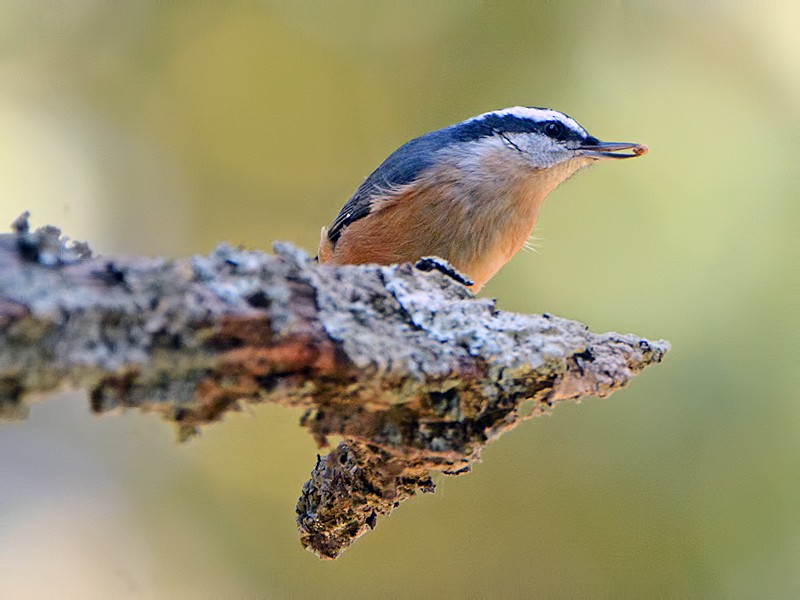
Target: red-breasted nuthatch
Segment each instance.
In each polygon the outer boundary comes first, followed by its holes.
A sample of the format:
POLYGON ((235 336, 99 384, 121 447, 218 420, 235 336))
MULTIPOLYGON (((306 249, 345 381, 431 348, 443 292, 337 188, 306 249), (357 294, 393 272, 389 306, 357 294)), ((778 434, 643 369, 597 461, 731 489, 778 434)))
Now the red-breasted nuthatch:
POLYGON ((603 142, 592 136, 572 118, 556 110, 528 107, 514 107, 483 114, 454 125, 415 138, 396 150, 369 176, 345 205, 330 227, 322 230, 318 259, 321 263, 348 264, 415 262, 423 257, 437 256, 445 259, 474 282, 472 288, 476 292, 521 248, 532 233, 541 206, 547 194, 578 170, 602 159, 629 158, 647 153, 647 147, 635 143, 603 142))

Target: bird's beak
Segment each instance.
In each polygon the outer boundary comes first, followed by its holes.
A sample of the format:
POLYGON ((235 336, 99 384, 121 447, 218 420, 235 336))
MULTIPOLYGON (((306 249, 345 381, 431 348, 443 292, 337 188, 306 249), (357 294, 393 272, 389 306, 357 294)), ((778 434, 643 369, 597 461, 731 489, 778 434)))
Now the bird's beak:
POLYGON ((624 142, 605 142, 601 141, 596 138, 590 137, 578 148, 579 154, 596 159, 622 159, 640 156, 648 152, 647 146, 640 144, 624 142), (631 150, 631 153, 619 152, 625 150, 631 150))

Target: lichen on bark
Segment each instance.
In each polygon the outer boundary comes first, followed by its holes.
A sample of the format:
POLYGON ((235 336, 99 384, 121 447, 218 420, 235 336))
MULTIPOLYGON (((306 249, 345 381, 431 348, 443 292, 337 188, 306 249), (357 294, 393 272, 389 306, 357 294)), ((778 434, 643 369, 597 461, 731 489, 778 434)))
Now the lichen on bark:
POLYGON ((24 417, 27 398, 64 387, 87 388, 93 411, 100 413, 121 407, 158 412, 177 424, 183 438, 247 402, 268 402, 306 408, 302 423, 323 446, 331 435, 344 437, 340 446, 319 459, 297 505, 302 543, 322 557, 334 558, 404 500, 419 492, 433 491, 431 472, 464 473, 492 439, 528 418, 547 412, 557 403, 589 395, 606 396, 627 384, 642 369, 661 360, 670 345, 631 334, 591 333, 583 324, 550 315, 525 315, 500 311, 493 300, 477 298, 443 267, 403 265, 321 266, 290 244, 275 244, 275 255, 222 245, 208 255, 172 260, 133 256, 95 257, 86 244, 68 242, 53 226, 31 232, 25 215, 14 223, 12 233, 0 235, 0 417, 24 417))

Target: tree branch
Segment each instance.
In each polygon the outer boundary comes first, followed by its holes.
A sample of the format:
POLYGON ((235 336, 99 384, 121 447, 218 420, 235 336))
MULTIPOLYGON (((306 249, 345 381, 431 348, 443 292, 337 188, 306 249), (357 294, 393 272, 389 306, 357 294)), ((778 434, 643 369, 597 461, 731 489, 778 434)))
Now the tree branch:
POLYGON ((523 315, 498 311, 493 300, 477 299, 452 277, 439 271, 423 272, 412 265, 335 267, 318 264, 289 244, 275 244, 275 256, 221 245, 209 255, 176 260, 124 256, 94 257, 85 244, 68 243, 52 226, 31 233, 24 214, 9 234, 0 235, 0 415, 24 416, 26 396, 65 387, 87 388, 95 413, 122 407, 158 412, 178 424, 183 437, 239 407, 242 401, 270 402, 307 408, 302 422, 323 446, 328 435, 344 436, 344 442, 317 463, 297 505, 302 543, 323 557, 334 558, 403 500, 418 492, 433 491, 430 472, 464 473, 488 442, 527 418, 549 411, 555 403, 589 395, 606 396, 627 384, 641 369, 662 359, 669 343, 614 333, 594 334, 582 324, 548 315, 523 315))

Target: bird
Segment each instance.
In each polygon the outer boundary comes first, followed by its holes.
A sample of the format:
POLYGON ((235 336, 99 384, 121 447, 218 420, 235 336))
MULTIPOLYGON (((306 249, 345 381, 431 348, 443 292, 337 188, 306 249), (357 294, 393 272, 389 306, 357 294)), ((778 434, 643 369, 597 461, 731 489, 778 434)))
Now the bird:
POLYGON ((577 171, 602 160, 631 158, 645 154, 649 148, 639 143, 600 141, 568 115, 549 108, 517 106, 485 113, 412 139, 393 152, 365 179, 329 226, 322 228, 317 260, 324 265, 414 263, 427 257, 441 257, 467 278, 463 280, 476 293, 523 247, 531 235, 546 195, 577 171))

